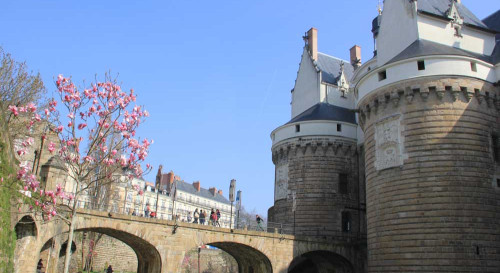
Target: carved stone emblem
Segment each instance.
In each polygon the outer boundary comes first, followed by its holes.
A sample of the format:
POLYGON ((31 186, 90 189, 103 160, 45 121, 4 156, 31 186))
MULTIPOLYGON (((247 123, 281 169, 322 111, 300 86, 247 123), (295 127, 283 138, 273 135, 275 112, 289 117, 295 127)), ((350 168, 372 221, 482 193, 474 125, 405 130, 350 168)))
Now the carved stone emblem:
POLYGON ((376 154, 375 167, 377 171, 389 168, 403 165, 402 148, 401 138, 400 115, 383 120, 376 124, 375 131, 376 154))
POLYGON ((278 166, 276 169, 276 173, 275 192, 275 200, 285 199, 287 198, 288 190, 288 179, 289 181, 288 172, 288 164, 289 163, 278 166))

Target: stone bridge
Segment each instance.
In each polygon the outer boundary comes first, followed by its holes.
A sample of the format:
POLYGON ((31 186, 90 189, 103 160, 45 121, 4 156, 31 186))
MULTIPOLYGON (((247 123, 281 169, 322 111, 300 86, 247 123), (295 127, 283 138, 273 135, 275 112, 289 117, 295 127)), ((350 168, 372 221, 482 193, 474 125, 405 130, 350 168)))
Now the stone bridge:
MULTIPOLYGON (((116 214, 111 215, 106 212, 79 210, 76 221, 75 231, 93 231, 111 236, 129 245, 136 252, 138 263, 137 273, 168 273, 181 272, 181 265, 185 254, 192 249, 202 245, 210 245, 222 249, 234 257, 237 262, 240 273, 332 272, 358 273, 364 271, 366 267, 360 254, 364 243, 353 237, 335 238, 304 238, 276 233, 241 230, 234 230, 181 222, 116 214), (317 267, 316 271, 304 271, 303 268, 317 267), (353 242, 357 240, 359 244, 353 242)), ((24 237, 18 238, 16 253, 16 272, 34 272, 41 252, 57 238, 59 250, 68 230, 68 226, 59 220, 45 222, 35 221, 28 215, 19 215, 20 221, 16 226, 16 231, 28 230, 24 237)), ((54 251, 55 255, 51 255, 52 266, 48 265, 47 272, 57 272, 55 265, 59 257, 59 251, 54 251)))

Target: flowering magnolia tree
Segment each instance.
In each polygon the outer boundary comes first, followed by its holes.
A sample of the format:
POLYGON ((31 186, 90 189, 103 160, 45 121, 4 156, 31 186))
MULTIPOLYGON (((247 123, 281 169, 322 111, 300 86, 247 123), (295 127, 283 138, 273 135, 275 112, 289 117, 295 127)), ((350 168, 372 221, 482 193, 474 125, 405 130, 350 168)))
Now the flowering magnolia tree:
MULTIPOLYGON (((23 106, 9 105, 9 109, 14 116, 22 115, 28 118, 27 130, 41 122, 46 122, 50 128, 47 134, 42 135, 42 141, 46 140, 46 149, 52 154, 57 155, 64 164, 68 175, 74 183, 74 190, 66 192, 62 185, 56 185, 54 189, 43 189, 41 184, 36 175, 31 172, 28 166, 21 164, 16 177, 23 182, 25 196, 33 201, 31 209, 42 211, 45 219, 50 220, 53 216, 64 220, 69 226, 68 242, 72 242, 75 219, 77 212, 77 200, 96 187, 120 182, 112 176, 124 169, 132 170, 138 176, 142 176, 143 171, 139 164, 144 161, 147 156, 149 147, 152 141, 145 139, 141 140, 136 137, 136 130, 149 114, 139 106, 135 105, 136 97, 133 90, 126 92, 122 91, 121 87, 107 77, 106 81, 93 83, 81 91, 70 79, 59 75, 56 83, 59 96, 50 99, 47 109, 38 109, 33 102, 23 106)), ((32 137, 23 141, 16 152, 21 156, 26 154, 33 142, 32 137)), ((71 248, 67 247, 66 252, 64 272, 68 272, 71 252, 71 248)), ((147 163, 145 172, 152 168, 147 163)))

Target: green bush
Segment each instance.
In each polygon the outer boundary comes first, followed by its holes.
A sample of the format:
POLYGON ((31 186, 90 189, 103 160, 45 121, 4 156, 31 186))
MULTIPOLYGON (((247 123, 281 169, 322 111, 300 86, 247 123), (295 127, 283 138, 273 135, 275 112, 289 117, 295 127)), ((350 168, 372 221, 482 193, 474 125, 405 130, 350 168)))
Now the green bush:
POLYGON ((14 171, 7 159, 4 143, 0 142, 0 176, 4 181, 0 183, 0 272, 13 272, 14 265, 13 263, 15 246, 16 244, 16 236, 15 232, 11 227, 11 199, 14 195, 12 185, 17 182, 13 181, 15 178, 14 171))

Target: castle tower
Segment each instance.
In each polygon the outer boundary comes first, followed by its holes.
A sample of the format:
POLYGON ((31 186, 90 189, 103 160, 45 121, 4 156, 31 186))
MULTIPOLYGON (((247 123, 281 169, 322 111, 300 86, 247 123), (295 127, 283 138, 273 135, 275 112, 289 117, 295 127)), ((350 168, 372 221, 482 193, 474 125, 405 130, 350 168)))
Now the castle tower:
POLYGON ((353 80, 360 114, 359 124, 364 131, 368 238, 368 263, 370 272, 500 272, 500 129, 499 124, 500 90, 495 84, 500 78, 500 46, 495 44, 495 32, 474 16, 460 1, 448 0, 434 1, 422 0, 416 1, 386 0, 383 12, 374 24, 377 52, 375 57, 356 70, 353 80))
POLYGON ((328 258, 337 272, 363 272, 364 262, 363 255, 357 256, 359 248, 353 250, 365 231, 363 205, 364 187, 358 178, 360 161, 357 139, 358 135, 356 115, 354 109, 354 94, 350 91, 349 84, 355 68, 360 62, 360 48, 356 46, 352 48, 353 64, 317 51, 317 31, 313 27, 304 37, 306 43, 292 95, 292 116, 290 121, 271 132, 272 144, 272 159, 275 166, 275 196, 274 206, 269 209, 269 222, 282 224, 285 232, 303 236, 325 239, 343 246, 346 251, 357 257, 352 263, 355 271, 350 267, 338 266, 339 262, 328 258))

